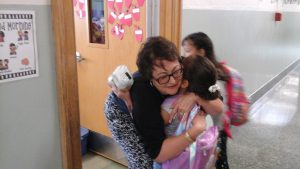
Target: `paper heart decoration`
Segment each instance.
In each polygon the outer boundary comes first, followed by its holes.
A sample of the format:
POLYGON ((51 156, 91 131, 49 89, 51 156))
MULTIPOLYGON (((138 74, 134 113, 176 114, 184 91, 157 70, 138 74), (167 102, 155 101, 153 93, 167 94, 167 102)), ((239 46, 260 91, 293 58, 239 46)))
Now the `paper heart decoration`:
POLYGON ((116 0, 116 6, 118 11, 122 11, 123 4, 123 0, 116 0))
POLYGON ((118 36, 120 40, 122 40, 124 36, 125 31, 122 26, 119 26, 119 36, 118 36))
POLYGON ((77 0, 73 0, 73 6, 75 7, 77 4, 77 0))
POLYGON ((135 38, 137 42, 141 42, 142 40, 143 34, 142 29, 137 28, 135 31, 135 38))
POLYGON ((84 10, 77 10, 76 13, 79 17, 80 19, 81 17, 81 19, 86 17, 86 11, 84 10))
POLYGON ((108 6, 110 9, 114 9, 114 1, 116 0, 108 0, 108 6))
POLYGON ((137 2, 139 6, 139 7, 143 6, 144 2, 144 0, 137 0, 137 2))
POLYGON ((126 15, 124 13, 120 13, 122 14, 119 14, 118 18, 120 22, 121 25, 125 25, 126 24, 124 16, 126 15))
POLYGON ((83 9, 85 6, 85 0, 78 0, 79 4, 79 9, 83 10, 83 9))
POLYGON ((138 8, 134 8, 133 10, 132 8, 132 12, 133 18, 136 20, 134 21, 139 21, 140 19, 140 9, 138 8))
POLYGON ((120 35, 118 34, 120 34, 118 25, 115 25, 112 29, 112 34, 118 36, 120 35))
POLYGON ((127 9, 131 6, 132 0, 125 0, 125 6, 127 9))
POLYGON ((108 19, 108 22, 111 24, 113 24, 117 16, 116 15, 112 10, 112 13, 111 11, 108 19))
POLYGON ((132 14, 128 13, 130 14, 126 14, 124 17, 126 25, 128 25, 130 27, 132 24, 132 14))

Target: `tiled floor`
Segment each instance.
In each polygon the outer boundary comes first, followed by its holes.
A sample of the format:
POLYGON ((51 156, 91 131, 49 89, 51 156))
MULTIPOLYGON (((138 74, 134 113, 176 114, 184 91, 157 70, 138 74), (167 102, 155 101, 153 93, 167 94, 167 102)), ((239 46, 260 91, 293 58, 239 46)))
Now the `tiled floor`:
POLYGON ((88 152, 85 156, 84 154, 82 161, 83 161, 82 166, 83 169, 125 169, 128 168, 124 166, 114 162, 106 158, 99 155, 95 154, 91 152, 88 152))
POLYGON ((229 141, 228 149, 230 168, 237 169, 300 169, 300 112, 299 107, 300 103, 299 94, 299 85, 300 67, 299 65, 259 100, 253 104, 250 114, 251 120, 250 122, 243 126, 233 128, 234 140, 229 141))
MULTIPOLYGON (((290 73, 252 106, 250 113, 250 122, 240 127, 232 127, 234 139, 228 142, 228 152, 230 168, 233 169, 300 169, 300 112, 299 107, 300 103, 299 94, 299 87, 300 65, 290 73)), ((89 153, 83 158, 83 169, 124 169, 127 168, 100 156, 89 153)))

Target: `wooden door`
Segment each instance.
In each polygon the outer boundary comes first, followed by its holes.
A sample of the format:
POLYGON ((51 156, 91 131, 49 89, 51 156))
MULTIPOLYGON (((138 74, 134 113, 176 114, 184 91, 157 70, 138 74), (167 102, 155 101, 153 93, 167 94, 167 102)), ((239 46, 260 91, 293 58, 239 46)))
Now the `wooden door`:
MULTIPOLYGON (((135 31, 138 26, 143 32, 143 39, 145 39, 146 29, 146 2, 140 7, 140 20, 138 21, 132 19, 132 26, 122 26, 125 32, 122 40, 114 34, 115 32, 114 26, 121 23, 121 22, 117 17, 113 24, 108 23, 108 19, 107 19, 112 11, 108 6, 108 0, 86 0, 84 4, 79 0, 77 4, 74 4, 74 17, 75 29, 76 49, 82 60, 77 62, 78 85, 79 95, 80 121, 81 125, 95 132, 100 133, 106 136, 111 136, 111 133, 109 132, 104 114, 104 104, 106 97, 110 91, 110 89, 107 84, 107 78, 117 65, 123 64, 127 65, 131 71, 135 71, 136 67, 135 62, 137 53, 141 43, 137 42, 135 38, 135 31), (103 34, 97 38, 99 33, 92 32, 96 22, 94 22, 96 13, 92 14, 91 9, 103 9, 102 14, 104 13, 104 20, 102 19, 104 26, 104 31, 97 31, 103 34), (104 36, 104 40, 100 38, 104 36)), ((131 12, 133 8, 138 6, 137 1, 133 0, 128 12, 131 12)), ((127 11, 124 1, 122 11, 127 11)), ((116 0, 114 6, 117 11, 116 0)), ((118 16, 120 12, 115 12, 116 16, 118 16)))

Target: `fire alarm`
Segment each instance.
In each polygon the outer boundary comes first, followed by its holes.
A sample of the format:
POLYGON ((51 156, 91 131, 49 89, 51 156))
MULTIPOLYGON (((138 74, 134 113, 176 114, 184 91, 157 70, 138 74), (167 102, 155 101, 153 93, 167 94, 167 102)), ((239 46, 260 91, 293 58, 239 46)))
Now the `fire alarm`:
POLYGON ((275 12, 275 21, 281 21, 282 19, 282 14, 279 12, 275 12))

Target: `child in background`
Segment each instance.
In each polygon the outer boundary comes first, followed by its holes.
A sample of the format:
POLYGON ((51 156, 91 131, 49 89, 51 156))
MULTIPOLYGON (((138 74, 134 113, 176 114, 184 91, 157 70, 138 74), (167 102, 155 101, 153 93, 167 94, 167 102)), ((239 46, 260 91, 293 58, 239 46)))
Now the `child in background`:
MULTIPOLYGON (((215 68, 213 64, 206 58, 198 56, 194 56, 192 57, 188 57, 183 60, 183 76, 181 88, 178 95, 173 96, 166 99, 161 106, 162 108, 161 115, 166 125, 165 128, 166 135, 169 137, 176 135, 182 134, 188 126, 192 124, 193 120, 197 120, 197 118, 201 118, 205 122, 202 118, 206 118, 205 112, 202 111, 199 105, 195 105, 186 120, 182 120, 184 114, 180 114, 173 119, 171 123, 169 123, 170 119, 171 107, 178 97, 185 92, 193 92, 201 98, 208 101, 216 99, 220 96, 219 89, 216 83, 217 79, 217 73, 215 68)), ((196 138, 191 138, 186 131, 186 137, 191 143, 190 147, 185 151, 175 158, 166 162, 162 164, 163 169, 203 169, 210 168, 214 166, 215 160, 215 149, 217 142, 218 135, 218 131, 217 127, 212 125, 212 122, 207 122, 210 118, 207 118, 206 125, 207 130, 202 133, 201 135, 196 138)), ((182 70, 178 70, 181 72, 173 72, 176 73, 181 73, 182 70)))
MULTIPOLYGON (((213 63, 217 70, 218 74, 218 79, 217 83, 218 83, 221 89, 220 91, 223 99, 223 103, 226 103, 224 112, 226 112, 223 117, 217 116, 213 116, 214 124, 218 126, 220 131, 219 130, 218 150, 220 151, 218 157, 216 164, 216 169, 229 169, 227 157, 227 137, 231 137, 230 126, 232 119, 230 119, 231 109, 230 110, 231 105, 229 103, 229 95, 234 94, 229 92, 226 88, 229 84, 231 77, 230 71, 238 72, 232 68, 217 61, 214 50, 213 44, 211 40, 205 33, 201 32, 197 32, 189 35, 184 38, 182 42, 182 46, 184 51, 184 57, 192 56, 197 54, 199 56, 207 58, 213 63)), ((249 103, 245 102, 240 104, 240 108, 243 116, 239 119, 239 125, 243 124, 247 122, 247 114, 249 107, 249 103)), ((243 88, 242 81, 240 81, 239 90, 240 93, 244 94, 243 88)))

